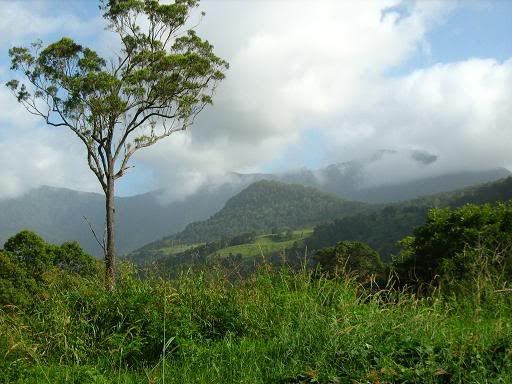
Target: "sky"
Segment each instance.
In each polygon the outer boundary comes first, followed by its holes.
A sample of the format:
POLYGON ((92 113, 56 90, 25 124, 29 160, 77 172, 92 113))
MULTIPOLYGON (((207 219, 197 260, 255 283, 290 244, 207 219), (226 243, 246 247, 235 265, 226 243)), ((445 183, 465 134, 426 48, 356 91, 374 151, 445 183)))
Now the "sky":
MULTIPOLYGON (((433 0, 417 1, 385 0, 202 0, 200 8, 207 14, 202 18, 196 15, 198 34, 213 43, 216 53, 231 64, 226 78, 217 88, 213 105, 204 110, 189 131, 176 134, 135 154, 132 170, 118 182, 119 195, 131 195, 161 188, 167 188, 174 199, 185 196, 205 184, 222 182, 232 172, 282 172, 306 167, 316 169, 330 164, 355 160, 367 163, 366 178, 369 184, 387 183, 455 171, 487 169, 500 166, 512 168, 512 1, 433 0)), ((87 191, 100 191, 99 185, 88 168, 84 150, 76 137, 65 129, 46 126, 42 120, 28 114, 3 85, 0 89, 0 199, 15 197, 41 184, 87 191)), ((0 10, 0 84, 13 78, 7 53, 11 46, 26 45, 38 38, 48 44, 66 35, 110 58, 117 49, 116 37, 108 32, 95 1, 27 0, 13 2, 0 10)))

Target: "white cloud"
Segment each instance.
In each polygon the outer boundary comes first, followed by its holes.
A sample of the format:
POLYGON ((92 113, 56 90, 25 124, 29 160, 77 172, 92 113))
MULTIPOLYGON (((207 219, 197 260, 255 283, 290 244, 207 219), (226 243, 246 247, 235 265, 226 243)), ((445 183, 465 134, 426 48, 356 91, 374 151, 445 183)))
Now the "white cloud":
POLYGON ((97 184, 88 170, 86 158, 80 143, 71 133, 62 128, 46 127, 43 120, 28 113, 3 84, 16 75, 9 71, 7 49, 12 46, 25 45, 37 39, 48 42, 65 35, 74 37, 79 41, 87 41, 93 35, 95 39, 104 34, 102 19, 98 16, 82 18, 70 12, 73 8, 61 7, 56 10, 55 5, 48 1, 37 2, 12 2, 0 10, 0 46, 4 47, 0 63, 0 199, 13 197, 25 192, 29 189, 43 185, 58 186, 90 191, 99 191, 97 184))
MULTIPOLYGON (((215 0, 202 3, 208 13, 199 27, 199 32, 215 45, 217 53, 230 62, 231 67, 217 92, 213 106, 204 111, 190 131, 173 136, 136 155, 136 162, 153 170, 160 185, 149 185, 148 189, 169 185, 178 197, 190 192, 206 181, 217 179, 228 171, 256 171, 285 156, 296 159, 295 167, 303 166, 301 150, 291 156, 287 151, 304 144, 302 151, 324 151, 331 162, 368 157, 380 149, 421 150, 439 156, 438 160, 427 166, 411 160, 409 155, 384 156, 367 170, 372 178, 390 180, 463 168, 480 168, 512 164, 507 144, 511 142, 512 64, 486 60, 469 60, 456 63, 443 63, 391 78, 387 74, 390 69, 405 63, 413 56, 429 57, 428 31, 446 21, 457 3, 449 1, 406 2, 407 10, 399 0, 373 1, 227 1, 215 0), (304 134, 317 131, 323 148, 309 148, 304 134)), ((80 155, 81 149, 64 144, 63 136, 48 133, 38 141, 32 141, 29 128, 17 137, 0 133, 1 158, 10 159, 9 167, 0 166, 0 190, 14 189, 10 195, 37 184, 56 184, 91 189, 95 185, 80 155), (34 160, 12 150, 13 144, 26 146, 25 152, 34 154, 34 160)), ((0 111, 0 123, 10 127, 36 124, 10 102, 9 107, 0 111)), ((44 16, 45 24, 34 16, 31 26, 22 37, 61 31, 44 16)), ((94 31, 101 52, 115 48, 115 39, 106 39, 102 27, 94 31)), ((18 15, 31 14, 27 3, 15 3, 18 15)), ((16 28, 2 16, 0 35, 16 28)), ((65 28, 72 33, 75 19, 71 17, 65 28)), ((66 136, 65 143, 75 143, 74 138, 66 136)), ((126 177, 137 177, 137 169, 126 177)), ((6 98, 1 90, 0 102, 6 98)))
POLYGON ((377 84, 372 98, 366 100, 362 108, 333 118, 331 128, 327 133, 330 151, 334 154, 343 148, 347 158, 356 157, 363 152, 369 153, 383 148, 396 149, 423 149, 438 156, 438 160, 429 166, 391 156, 377 166, 371 176, 373 180, 390 180, 465 169, 484 169, 500 165, 511 166, 512 158, 509 144, 512 140, 511 117, 509 112, 512 107, 512 60, 502 63, 489 59, 474 59, 457 63, 441 64, 390 80, 383 79, 377 84))
POLYGON ((101 33, 103 26, 100 16, 96 17, 84 19, 70 12, 66 9, 65 13, 60 10, 61 6, 57 7, 55 3, 54 4, 47 0, 43 1, 33 1, 27 2, 17 1, 9 2, 8 6, 2 7, 0 21, 0 46, 7 47, 23 43, 47 36, 58 33, 61 34, 68 34, 81 37, 101 33))
MULTIPOLYGON (((204 113, 189 133, 189 139, 185 142, 171 138, 154 149, 140 154, 138 160, 150 163, 161 172, 163 184, 177 185, 176 178, 190 173, 208 175, 234 170, 241 171, 252 170, 280 158, 287 149, 294 146, 312 126, 332 136, 332 127, 341 128, 347 124, 345 116, 358 111, 368 113, 365 105, 368 99, 382 97, 378 90, 387 70, 403 62, 429 45, 424 38, 427 31, 453 8, 453 3, 433 1, 414 3, 408 14, 400 16, 392 7, 398 5, 400 1, 391 0, 382 2, 368 1, 350 2, 346 1, 216 2, 206 3, 207 16, 201 28, 206 36, 210 36, 220 55, 227 58, 231 67, 215 98, 215 105, 204 113)), ((378 135, 369 115, 369 120, 349 132, 339 144, 350 146, 352 141, 374 138, 378 135)), ((301 167, 301 153, 296 153, 297 167, 301 167)), ((339 155, 330 157, 335 161, 340 159, 339 155)))
POLYGON ((72 188, 80 190, 98 191, 95 181, 87 170, 86 158, 81 145, 72 133, 62 128, 51 127, 45 127, 42 120, 30 114, 17 102, 15 98, 6 87, 0 87, 0 104, 3 108, 0 112, 0 199, 17 196, 31 188, 43 185, 48 185, 72 188))
POLYGON ((64 187, 87 191, 98 191, 96 183, 86 170, 86 161, 85 156, 81 156, 82 150, 68 135, 62 135, 62 133, 50 133, 35 129, 32 133, 24 132, 12 138, 0 141, 0 198, 15 197, 31 188, 43 185, 48 185, 64 187))

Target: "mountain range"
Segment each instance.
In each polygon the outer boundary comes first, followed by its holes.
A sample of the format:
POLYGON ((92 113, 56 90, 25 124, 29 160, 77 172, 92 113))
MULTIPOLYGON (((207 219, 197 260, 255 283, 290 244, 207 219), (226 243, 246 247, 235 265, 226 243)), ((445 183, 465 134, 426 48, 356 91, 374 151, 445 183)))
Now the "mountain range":
MULTIPOLYGON (((390 202, 410 199, 435 192, 444 192, 499 179, 510 175, 509 171, 503 168, 471 172, 460 172, 388 185, 361 187, 358 164, 344 163, 331 165, 322 169, 313 171, 307 169, 279 174, 234 174, 226 181, 218 185, 207 185, 187 197, 171 201, 165 201, 166 191, 157 191, 134 196, 117 198, 117 231, 118 253, 126 254, 148 243, 184 230, 191 223, 205 220, 212 216, 212 220, 218 220, 222 214, 215 216, 224 206, 228 200, 250 185, 261 180, 270 180, 296 184, 315 188, 322 192, 331 193, 331 200, 336 195, 342 199, 344 208, 363 207, 360 203, 348 204, 350 200, 374 203, 390 202)), ((104 225, 104 203, 102 194, 80 192, 67 189, 48 187, 41 187, 30 191, 19 197, 0 201, 0 246, 11 236, 23 229, 28 229, 38 232, 48 241, 58 243, 70 240, 78 240, 88 252, 98 256, 102 253, 90 230, 89 223, 101 239, 104 225)), ((314 220, 306 220, 311 224, 319 221, 321 216, 327 220, 332 217, 325 211, 314 220)), ((191 228, 201 228, 201 224, 194 224, 191 228)), ((334 212, 341 213, 341 208, 336 208, 334 212)), ((230 204, 226 209, 234 207, 230 204)), ((311 210, 305 217, 312 214, 311 210)))
POLYGON ((187 243, 194 243, 215 241, 222 237, 231 237, 248 232, 259 232, 275 228, 301 228, 307 226, 312 226, 326 221, 351 215, 362 212, 368 209, 368 204, 344 200, 334 194, 323 192, 317 189, 297 184, 291 184, 267 180, 260 180, 252 184, 230 199, 221 210, 206 220, 189 224, 182 232, 175 236, 177 240, 187 243))
MULTIPOLYGON (((417 199, 393 204, 370 204, 349 202, 311 188, 272 181, 262 181, 252 184, 227 202, 223 209, 207 220, 191 224, 182 232, 151 243, 133 252, 128 256, 131 261, 141 265, 148 265, 155 262, 166 271, 175 271, 175 267, 199 261, 204 263, 208 257, 235 252, 245 255, 257 246, 255 242, 265 238, 273 238, 274 250, 265 249, 265 258, 280 261, 285 253, 288 260, 298 260, 318 249, 334 245, 344 240, 365 242, 378 251, 384 261, 389 262, 399 251, 398 241, 413 234, 414 229, 424 223, 428 212, 431 208, 458 207, 468 203, 480 204, 507 201, 512 198, 512 176, 504 179, 451 192, 440 193, 417 199), (301 233, 300 241, 289 241, 279 247, 275 242, 284 233, 287 240, 294 238, 293 233, 301 233), (315 222, 314 230, 309 229, 315 222), (293 232, 287 229, 300 229, 293 232)), ((264 252, 260 246, 259 252, 264 252)))
POLYGON ((312 235, 305 241, 309 251, 335 245, 338 241, 348 240, 365 242, 377 250, 385 261, 391 261, 393 255, 397 255, 399 248, 397 242, 405 237, 413 234, 413 230, 424 223, 428 212, 432 208, 453 208, 468 204, 479 204, 503 202, 512 199, 512 176, 496 181, 454 191, 435 194, 413 200, 387 205, 378 210, 342 218, 316 226, 312 235))
MULTIPOLYGON (((67 189, 48 187, 39 187, 17 198, 0 201, 0 246, 11 236, 23 229, 29 229, 41 234, 48 242, 59 243, 70 240, 76 240, 90 253, 100 257, 102 251, 90 230, 91 225, 99 238, 103 238, 104 218, 104 197, 100 194, 79 192, 67 189)), ((198 193, 181 200, 167 203, 162 202, 158 191, 130 197, 116 197, 117 244, 119 253, 124 254, 158 238, 180 231, 190 222, 204 219, 221 209, 227 197, 234 193, 228 185, 211 191, 198 193)))

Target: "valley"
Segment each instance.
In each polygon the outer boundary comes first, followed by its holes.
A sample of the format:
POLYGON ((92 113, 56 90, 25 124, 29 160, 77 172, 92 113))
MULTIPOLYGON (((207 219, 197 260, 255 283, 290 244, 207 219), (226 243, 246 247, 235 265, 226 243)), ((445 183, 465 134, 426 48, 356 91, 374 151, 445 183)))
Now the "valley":
POLYGON ((89 1, 29 0, 3 2, 0 11, 0 308, 0 384, 512 384, 512 41, 512 1, 370 0, 99 0, 89 1))

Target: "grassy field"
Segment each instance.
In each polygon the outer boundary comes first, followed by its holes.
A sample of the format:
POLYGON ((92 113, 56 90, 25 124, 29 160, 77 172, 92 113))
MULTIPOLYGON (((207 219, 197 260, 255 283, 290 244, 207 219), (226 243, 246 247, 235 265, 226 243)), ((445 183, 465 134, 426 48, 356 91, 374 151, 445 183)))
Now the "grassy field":
POLYGON ((188 244, 176 242, 175 244, 172 244, 163 248, 159 248, 158 251, 160 256, 167 256, 177 254, 183 252, 187 250, 195 247, 200 245, 202 244, 188 244))
POLYGON ((422 299, 389 289, 375 290, 365 289, 349 280, 316 278, 309 272, 288 273, 265 270, 247 279, 233 282, 218 274, 185 275, 173 281, 155 280, 138 280, 128 271, 119 281, 116 292, 109 294, 101 289, 101 279, 70 279, 58 274, 45 276, 46 289, 29 308, 4 307, 0 311, 0 382, 9 383, 345 383, 512 383, 512 299, 510 293, 494 293, 482 301, 470 296, 453 298, 437 296, 422 299))
POLYGON ((222 257, 231 254, 241 254, 245 257, 249 257, 262 256, 266 257, 273 253, 283 250, 290 247, 295 243, 302 244, 304 240, 313 233, 313 229, 307 228, 305 229, 297 230, 293 231, 290 239, 279 241, 274 240, 271 234, 262 235, 257 237, 254 242, 237 245, 224 248, 216 252, 216 254, 222 257))

